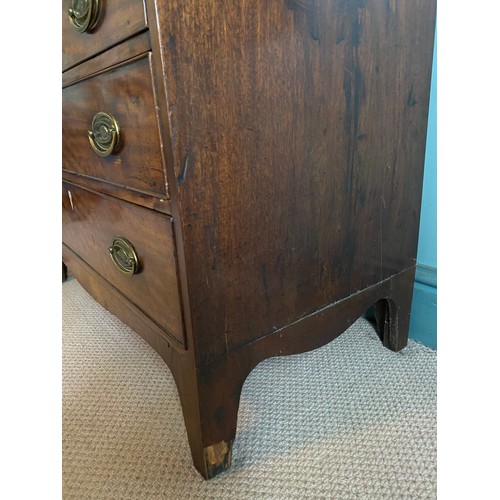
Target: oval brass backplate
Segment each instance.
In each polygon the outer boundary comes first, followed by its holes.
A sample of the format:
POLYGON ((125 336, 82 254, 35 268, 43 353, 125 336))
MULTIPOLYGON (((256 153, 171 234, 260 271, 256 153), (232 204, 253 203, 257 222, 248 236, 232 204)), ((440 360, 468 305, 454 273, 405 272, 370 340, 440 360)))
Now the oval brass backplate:
POLYGON ((110 155, 118 149, 120 142, 120 130, 116 119, 111 115, 105 112, 97 112, 92 121, 91 129, 88 133, 88 137, 91 147, 99 156, 106 157, 110 155))
POLYGON ((139 260, 134 248, 128 240, 121 236, 116 235, 113 239, 111 246, 109 248, 109 252, 112 260, 116 267, 124 274, 130 276, 137 273, 139 270, 139 260))
POLYGON ((68 14, 69 20, 72 26, 77 32, 82 33, 92 30, 97 25, 100 14, 100 0, 72 0, 72 5, 68 10, 68 14))

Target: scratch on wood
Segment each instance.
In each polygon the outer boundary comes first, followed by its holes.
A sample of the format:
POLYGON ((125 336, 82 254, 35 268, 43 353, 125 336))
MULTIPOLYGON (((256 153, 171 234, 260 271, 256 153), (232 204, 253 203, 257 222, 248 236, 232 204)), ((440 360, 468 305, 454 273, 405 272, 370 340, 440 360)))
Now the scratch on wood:
POLYGON ((186 177, 189 160, 189 155, 186 155, 183 165, 183 169, 180 175, 178 176, 177 180, 178 184, 182 185, 184 182, 186 177))
POLYGON ((417 102, 413 95, 413 83, 410 88, 407 100, 407 105, 408 107, 412 107, 416 105, 418 101, 417 102))
POLYGON ((226 352, 229 352, 228 343, 228 339, 227 332, 228 334, 227 327, 227 314, 225 314, 225 321, 224 332, 225 340, 226 352))
POLYGON ((262 267, 263 280, 264 290, 264 294, 266 303, 266 307, 268 311, 269 310, 270 304, 269 289, 268 283, 267 268, 266 264, 263 264, 262 267))
MULTIPOLYGON (((383 224, 382 220, 383 220, 382 210, 381 208, 379 212, 380 214, 379 228, 380 250, 380 280, 382 280, 383 276, 383 224)), ((383 196, 381 196, 381 200, 383 203, 385 209, 385 202, 383 196)))

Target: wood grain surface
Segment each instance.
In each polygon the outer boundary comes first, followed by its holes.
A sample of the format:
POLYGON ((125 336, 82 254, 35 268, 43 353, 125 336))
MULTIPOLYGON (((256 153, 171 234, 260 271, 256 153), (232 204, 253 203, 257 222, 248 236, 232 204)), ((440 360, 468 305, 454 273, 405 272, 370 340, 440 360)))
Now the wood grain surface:
POLYGON ((194 464, 207 479, 229 468, 241 390, 246 377, 259 362, 271 356, 294 354, 318 347, 334 339, 372 305, 383 344, 396 352, 406 346, 415 270, 436 9, 435 0, 241 0, 237 2, 194 0, 145 0, 149 20, 148 35, 129 36, 146 28, 137 6, 142 2, 108 2, 99 26, 85 48, 63 47, 70 60, 98 56, 66 72, 63 96, 63 173, 75 183, 63 184, 63 257, 93 296, 139 332, 158 351, 173 372, 178 387, 194 464), (86 133, 97 110, 114 114, 123 130, 123 142, 117 154, 104 160, 94 155, 86 133), (141 260, 141 273, 128 278, 115 269, 107 250, 115 234, 123 235, 135 246, 141 260), (158 211, 168 191, 170 217, 158 211), (125 44, 104 52, 106 47, 126 38, 125 44), (145 57, 129 60, 146 47, 145 57), (104 191, 125 201, 95 191, 104 191))
POLYGON ((142 33, 90 59, 62 73, 62 84, 63 88, 79 81, 102 72, 112 66, 114 66, 136 57, 151 50, 150 37, 149 30, 142 33))
POLYGON ((172 159, 182 228, 193 329, 199 361, 206 364, 247 342, 269 334, 287 324, 414 265, 417 245, 435 17, 435 0, 282 0, 205 3, 196 0, 158 2, 160 47, 163 55, 173 149, 172 159))
POLYGON ((62 0, 62 67, 63 71, 93 56, 143 30, 147 28, 147 21, 145 8, 143 0, 123 0, 101 1, 101 14, 97 25, 91 32, 79 33, 71 26, 68 16, 68 9, 72 7, 74 0, 62 0))
POLYGON ((63 121, 62 134, 63 138, 62 151, 63 169, 97 178, 143 192, 167 197, 167 192, 156 113, 156 105, 151 78, 149 53, 136 60, 115 67, 63 89, 62 117, 63 121), (99 156, 92 150, 86 133, 91 127, 93 116, 100 111, 104 111, 115 117, 119 125, 121 137, 119 150, 105 158, 99 156))
POLYGON ((180 344, 184 345, 184 337, 180 303, 178 291, 178 280, 173 238, 171 217, 85 189, 71 183, 63 183, 62 200, 62 230, 63 242, 84 260, 110 283, 134 305, 142 311, 177 340, 180 344), (126 276, 117 269, 110 257, 108 249, 115 235, 123 236, 132 244, 139 258, 140 272, 131 276, 126 276))

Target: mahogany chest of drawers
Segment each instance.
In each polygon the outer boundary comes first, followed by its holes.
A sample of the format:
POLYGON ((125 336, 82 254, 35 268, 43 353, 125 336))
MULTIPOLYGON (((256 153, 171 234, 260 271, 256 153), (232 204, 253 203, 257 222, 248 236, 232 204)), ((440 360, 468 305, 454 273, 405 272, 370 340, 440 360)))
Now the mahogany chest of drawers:
POLYGON ((169 365, 177 384, 195 466, 206 479, 229 468, 242 384, 252 369, 266 357, 303 352, 329 343, 373 305, 380 339, 389 349, 401 350, 407 343, 418 234, 435 17, 435 0, 244 0, 220 2, 204 0, 62 0, 63 56, 63 159, 63 262, 93 297, 147 340, 169 365))

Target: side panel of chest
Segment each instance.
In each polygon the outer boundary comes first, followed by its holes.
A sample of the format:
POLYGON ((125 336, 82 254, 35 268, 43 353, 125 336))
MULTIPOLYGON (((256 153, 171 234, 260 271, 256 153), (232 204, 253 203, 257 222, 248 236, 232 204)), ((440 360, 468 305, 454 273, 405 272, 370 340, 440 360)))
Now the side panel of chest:
POLYGON ((158 3, 160 33, 168 92, 168 103, 192 312, 194 329, 204 334, 198 339, 199 357, 208 360, 261 336, 415 265, 428 106, 435 9, 434 0, 366 1, 361 2, 280 0, 218 3, 173 0, 158 3))

